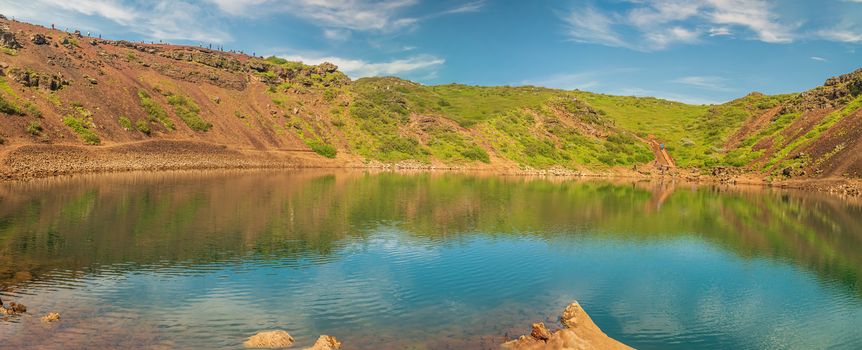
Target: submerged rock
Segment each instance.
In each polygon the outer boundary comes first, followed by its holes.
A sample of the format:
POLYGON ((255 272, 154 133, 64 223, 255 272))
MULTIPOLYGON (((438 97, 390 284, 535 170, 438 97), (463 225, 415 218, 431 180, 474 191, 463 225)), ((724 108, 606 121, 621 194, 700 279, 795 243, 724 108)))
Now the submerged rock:
POLYGON ((48 323, 60 320, 60 314, 58 313, 52 312, 47 315, 42 317, 40 321, 48 323))
POLYGON ((277 330, 273 331, 260 332, 246 340, 243 344, 246 348, 255 348, 260 349, 265 348, 270 349, 291 347, 295 340, 288 332, 281 330, 277 330))
POLYGON ((312 347, 306 348, 303 350, 333 350, 340 349, 342 344, 335 337, 326 335, 321 335, 312 347))
POLYGON ((564 328, 551 333, 547 329, 543 323, 533 324, 532 334, 502 344, 502 349, 519 350, 582 349, 631 349, 631 348, 609 337, 600 330, 577 302, 573 302, 564 311, 560 317, 560 321, 564 328))

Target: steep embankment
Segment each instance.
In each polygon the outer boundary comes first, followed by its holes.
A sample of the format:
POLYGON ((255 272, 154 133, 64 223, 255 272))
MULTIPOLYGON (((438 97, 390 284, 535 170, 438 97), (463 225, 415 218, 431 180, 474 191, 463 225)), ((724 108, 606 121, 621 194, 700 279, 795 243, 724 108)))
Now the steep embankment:
POLYGON ((784 178, 796 177, 813 178, 836 177, 848 177, 859 178, 862 174, 862 69, 849 74, 828 79, 824 85, 785 99, 781 104, 765 113, 751 118, 726 145, 730 150, 727 163, 767 175, 784 178))
POLYGON ((649 174, 666 165, 709 172, 709 168, 730 167, 768 176, 860 176, 859 73, 832 79, 823 87, 798 95, 768 96, 755 93, 722 105, 696 106, 652 98, 628 97, 531 87, 484 87, 457 85, 426 86, 395 78, 369 78, 352 81, 331 64, 312 66, 271 57, 266 59, 202 48, 103 40, 0 18, 0 112, 4 127, 0 132, 0 174, 13 178, 68 173, 137 169, 290 166, 376 166, 481 168, 502 171, 535 171, 606 173, 649 174))

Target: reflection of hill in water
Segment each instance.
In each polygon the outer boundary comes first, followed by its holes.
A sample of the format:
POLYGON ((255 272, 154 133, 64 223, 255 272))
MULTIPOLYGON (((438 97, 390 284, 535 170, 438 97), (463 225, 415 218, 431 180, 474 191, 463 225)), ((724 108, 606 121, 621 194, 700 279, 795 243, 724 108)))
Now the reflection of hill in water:
POLYGON ((702 237, 744 257, 763 257, 783 259, 816 271, 823 279, 836 280, 859 292, 862 261, 862 208, 833 199, 760 190, 733 190, 711 187, 677 187, 653 183, 621 184, 446 174, 421 175, 301 172, 219 172, 207 174, 170 173, 153 175, 141 174, 84 177, 17 184, 4 184, 0 190, 0 278, 5 286, 28 277, 24 270, 44 279, 54 271, 98 271, 100 266, 115 269, 138 269, 156 266, 196 266, 203 263, 247 259, 318 262, 338 258, 331 254, 349 239, 362 239, 381 225, 397 225, 421 243, 442 244, 461 235, 522 235, 554 236, 587 233, 614 239, 650 240, 692 236, 702 237))

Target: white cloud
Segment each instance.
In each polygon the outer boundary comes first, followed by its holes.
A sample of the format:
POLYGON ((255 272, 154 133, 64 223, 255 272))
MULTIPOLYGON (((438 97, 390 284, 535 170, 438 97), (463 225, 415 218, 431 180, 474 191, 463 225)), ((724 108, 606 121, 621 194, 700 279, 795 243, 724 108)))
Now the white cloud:
POLYGON ((701 6, 697 1, 679 0, 653 0, 651 6, 636 8, 630 11, 627 16, 631 24, 641 28, 646 28, 660 24, 684 20, 697 15, 700 11, 701 6))
POLYGON ((109 21, 152 40, 184 40, 219 43, 230 41, 231 35, 211 25, 218 22, 217 17, 208 12, 198 4, 193 4, 186 1, 156 0, 133 4, 117 0, 86 0, 74 1, 52 0, 34 0, 26 1, 0 0, 0 12, 28 20, 45 23, 55 23, 61 27, 86 28, 95 32, 104 32, 99 22, 92 19, 101 19, 109 21))
POLYGON ((709 29, 709 36, 713 37, 718 36, 730 36, 734 35, 730 28, 726 27, 713 27, 709 29))
POLYGON ((761 0, 707 0, 707 4, 713 8, 707 11, 705 15, 710 22, 716 24, 746 27, 755 33, 757 39, 770 43, 785 43, 792 42, 793 36, 791 29, 787 26, 778 22, 778 16, 772 12, 772 6, 767 1, 761 0))
POLYGON ((822 30, 817 32, 816 36, 827 40, 843 42, 850 43, 858 43, 862 42, 862 33, 859 33, 847 30, 835 29, 829 29, 827 30, 822 30))
POLYGON ((543 78, 535 80, 526 80, 521 82, 521 85, 529 85, 570 90, 578 89, 585 90, 603 85, 601 80, 609 78, 616 75, 630 73, 638 70, 634 68, 610 68, 600 70, 571 73, 562 73, 556 74, 543 78))
MULTIPOLYGON (((256 17, 275 14, 287 14, 307 21, 328 31, 334 29, 357 31, 371 31, 392 32, 416 25, 423 20, 445 15, 466 13, 479 11, 484 5, 484 0, 465 3, 450 9, 424 15, 420 17, 413 17, 404 15, 405 10, 418 4, 420 0, 340 0, 336 1, 328 0, 205 0, 214 4, 223 12, 233 16, 256 17)), ((326 37, 331 36, 325 32, 326 37)))
POLYGON ((55 23, 77 28, 94 28, 99 26, 98 19, 108 20, 153 40, 184 40, 221 43, 232 41, 231 35, 220 28, 218 24, 239 17, 249 20, 257 17, 278 14, 287 14, 308 22, 320 28, 325 38, 336 41, 343 41, 350 37, 350 31, 375 31, 388 33, 414 26, 423 20, 446 15, 479 11, 484 5, 484 1, 467 2, 453 8, 416 17, 404 15, 405 10, 418 4, 419 0, 188 0, 156 0, 142 1, 120 0, 27 0, 0 0, 0 13, 43 23, 55 23))
POLYGON ((822 57, 817 56, 813 56, 809 58, 816 61, 819 61, 824 62, 828 60, 822 57))
POLYGON ((570 90, 578 89, 585 90, 601 85, 595 74, 591 73, 566 73, 551 76, 547 78, 533 81, 523 81, 521 85, 529 85, 561 89, 570 90))
POLYGON ((332 41, 345 41, 349 39, 352 35, 351 31, 347 30, 330 28, 323 31, 324 37, 332 41))
POLYGON ((357 78, 379 76, 399 76, 417 74, 422 74, 427 77, 429 73, 433 73, 445 63, 444 59, 429 55, 420 55, 407 58, 381 62, 371 62, 364 60, 339 57, 335 56, 311 55, 301 55, 278 55, 282 58, 293 61, 299 61, 309 64, 319 64, 323 62, 329 62, 338 66, 340 70, 344 72, 352 78, 357 78))
POLYGON ((586 7, 572 11, 565 19, 567 25, 567 33, 570 38, 579 42, 598 44, 615 47, 631 47, 614 29, 616 22, 615 20, 591 6, 586 7))
POLYGON ((732 91, 732 89, 728 88, 725 84, 727 80, 725 78, 714 76, 689 76, 671 80, 672 83, 687 85, 702 89, 718 91, 732 91))
POLYGON ((676 101, 691 104, 704 105, 715 104, 719 104, 722 102, 706 98, 681 94, 647 89, 635 88, 627 88, 609 92, 612 94, 625 96, 648 97, 653 97, 672 101, 676 101))
POLYGON ((441 14, 453 14, 464 13, 477 12, 481 10, 485 5, 485 0, 481 0, 479 1, 475 1, 463 4, 454 8, 441 12, 441 14))
POLYGON ((770 43, 788 43, 794 39, 793 27, 782 23, 778 15, 773 12, 773 6, 765 0, 628 0, 629 7, 626 11, 605 13, 589 5, 576 8, 564 17, 568 36, 576 41, 616 47, 622 47, 642 51, 652 51, 665 49, 675 44, 692 44, 700 42, 701 34, 706 33, 711 37, 732 35, 734 29, 743 29, 753 34, 754 39, 770 43))

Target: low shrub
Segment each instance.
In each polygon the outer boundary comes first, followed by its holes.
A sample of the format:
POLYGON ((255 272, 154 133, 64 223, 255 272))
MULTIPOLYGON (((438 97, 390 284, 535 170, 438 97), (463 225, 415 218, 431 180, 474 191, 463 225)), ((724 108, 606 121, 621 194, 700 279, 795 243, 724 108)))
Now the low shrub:
POLYGON ((64 124, 71 129, 80 136, 85 143, 91 145, 100 145, 100 139, 90 128, 90 123, 81 118, 79 118, 69 115, 67 115, 63 120, 64 124))
POLYGON ((27 132, 32 135, 37 136, 43 131, 43 129, 41 125, 38 121, 33 121, 28 124, 28 125, 26 129, 27 132))
POLYGON ((318 141, 308 142, 309 147, 316 153, 327 158, 335 158, 337 154, 336 148, 328 144, 318 141))
POLYGON ((119 116, 121 117, 118 117, 118 122, 122 128, 128 131, 129 131, 133 130, 133 126, 131 120, 127 117, 123 116, 119 116))
POLYGON ((175 130, 175 126, 172 120, 168 116, 165 110, 157 104, 147 92, 143 90, 139 90, 138 93, 140 103, 151 121, 157 121, 161 122, 163 126, 169 130, 175 130))
POLYGON ((16 115, 25 115, 21 108, 14 104, 14 103, 7 100, 2 96, 0 96, 0 112, 7 114, 16 115))
POLYGON ((198 131, 207 131, 212 128, 212 124, 205 121, 199 116, 200 108, 190 99, 181 95, 172 95, 167 97, 168 103, 173 106, 177 115, 192 129, 198 131))
POLYGON ((151 135, 151 129, 148 122, 147 121, 142 119, 137 121, 135 126, 138 131, 147 135, 151 135))

